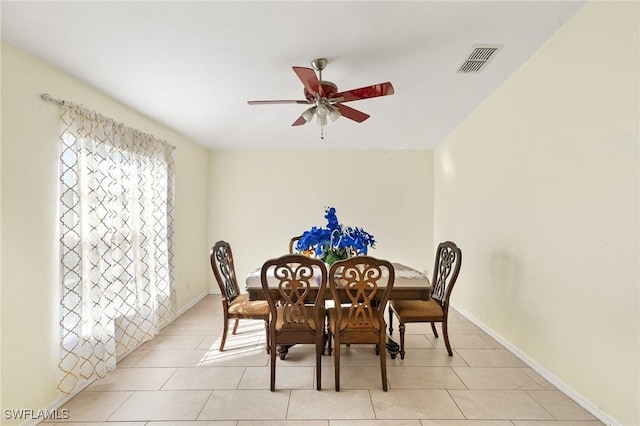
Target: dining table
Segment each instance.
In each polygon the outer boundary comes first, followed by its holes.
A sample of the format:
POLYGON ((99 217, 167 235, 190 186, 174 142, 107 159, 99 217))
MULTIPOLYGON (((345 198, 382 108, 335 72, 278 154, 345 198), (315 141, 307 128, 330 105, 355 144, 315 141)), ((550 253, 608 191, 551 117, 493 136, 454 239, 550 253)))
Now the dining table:
MULTIPOLYGON (((393 287, 390 295, 389 300, 429 300, 431 297, 432 286, 427 276, 422 272, 416 269, 400 263, 396 263, 392 262, 395 277, 393 287)), ((245 289, 249 295, 249 300, 265 300, 265 295, 261 280, 261 267, 253 270, 247 275, 245 283, 245 289)), ((387 351, 393 360, 395 359, 400 349, 399 345, 387 334, 386 347, 387 351)), ((278 281, 274 276, 267 276, 269 288, 273 288, 272 294, 277 298, 279 293, 277 289, 278 281)), ((349 302, 346 292, 343 288, 337 287, 342 302, 349 302)), ((281 359, 284 359, 288 351, 289 347, 278 347, 278 352, 281 359)), ((328 285, 324 293, 323 300, 334 300, 328 285)), ((314 300, 317 294, 318 287, 311 287, 310 299, 314 300)))

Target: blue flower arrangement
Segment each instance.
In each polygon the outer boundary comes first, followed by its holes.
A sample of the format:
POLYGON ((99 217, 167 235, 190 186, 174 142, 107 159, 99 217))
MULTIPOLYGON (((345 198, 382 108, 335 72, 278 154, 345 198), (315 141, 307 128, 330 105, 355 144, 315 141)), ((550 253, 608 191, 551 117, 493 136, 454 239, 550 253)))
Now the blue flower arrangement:
POLYGON ((297 242, 296 249, 300 251, 314 251, 319 258, 328 264, 332 265, 335 261, 345 259, 353 255, 366 255, 369 247, 375 248, 375 240, 373 236, 361 228, 344 226, 340 224, 336 215, 336 209, 333 207, 326 207, 324 216, 327 220, 327 227, 323 228, 313 227, 309 230, 304 232, 301 237, 297 242))

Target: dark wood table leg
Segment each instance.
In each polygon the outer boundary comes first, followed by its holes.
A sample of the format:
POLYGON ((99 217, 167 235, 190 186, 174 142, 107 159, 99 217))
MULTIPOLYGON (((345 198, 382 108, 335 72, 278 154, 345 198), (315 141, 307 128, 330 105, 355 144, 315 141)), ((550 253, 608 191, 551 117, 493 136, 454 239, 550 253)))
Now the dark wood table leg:
POLYGON ((389 321, 389 333, 386 334, 386 349, 392 359, 396 359, 397 354, 400 352, 400 345, 396 342, 390 337, 390 334, 392 330, 392 320, 391 311, 389 310, 390 314, 389 321))
POLYGON ((295 345, 290 344, 288 345, 278 345, 277 348, 277 353, 279 357, 281 360, 285 360, 287 353, 288 355, 289 348, 293 347, 295 345))
POLYGON ((386 349, 392 359, 396 359, 397 354, 400 352, 400 348, 399 344, 392 339, 389 335, 387 335, 386 342, 386 349))

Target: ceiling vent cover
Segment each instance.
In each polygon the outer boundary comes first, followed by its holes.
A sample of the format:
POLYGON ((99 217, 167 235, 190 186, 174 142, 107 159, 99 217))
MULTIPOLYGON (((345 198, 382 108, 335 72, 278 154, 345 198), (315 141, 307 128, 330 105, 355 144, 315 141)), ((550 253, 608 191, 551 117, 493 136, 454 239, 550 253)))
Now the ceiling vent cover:
POLYGON ((465 61, 456 72, 463 73, 476 73, 480 72, 500 48, 500 46, 490 45, 476 45, 465 61))

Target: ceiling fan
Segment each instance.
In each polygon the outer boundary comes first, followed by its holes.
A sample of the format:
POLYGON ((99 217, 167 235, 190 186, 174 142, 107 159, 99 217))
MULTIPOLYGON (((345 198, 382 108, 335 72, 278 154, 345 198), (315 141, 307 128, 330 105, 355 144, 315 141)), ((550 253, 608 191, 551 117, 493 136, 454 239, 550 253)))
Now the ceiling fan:
POLYGON ((326 58, 320 58, 310 62, 313 68, 299 67, 293 66, 293 70, 304 85, 304 100, 268 100, 248 101, 248 105, 275 104, 306 104, 312 106, 305 110, 297 120, 293 122, 292 126, 302 125, 310 121, 315 115, 318 123, 321 127, 321 139, 324 139, 324 127, 327 123, 327 116, 333 121, 342 116, 360 123, 371 117, 367 114, 343 104, 347 102, 394 94, 394 89, 390 81, 341 92, 334 83, 322 79, 322 73, 328 62, 326 58), (319 72, 317 77, 315 71, 319 72))

